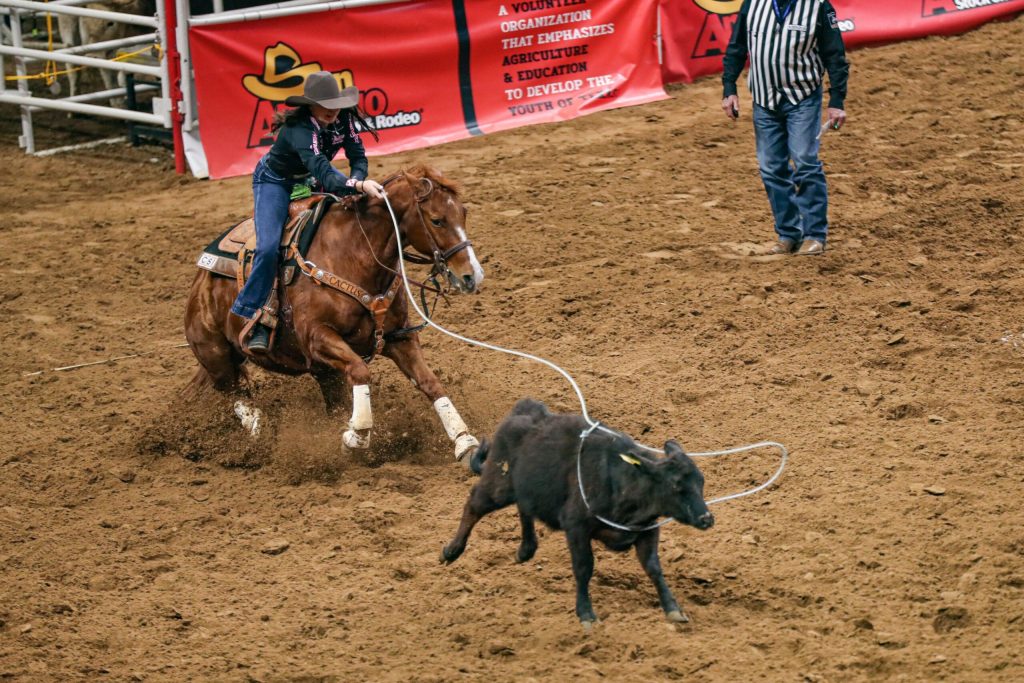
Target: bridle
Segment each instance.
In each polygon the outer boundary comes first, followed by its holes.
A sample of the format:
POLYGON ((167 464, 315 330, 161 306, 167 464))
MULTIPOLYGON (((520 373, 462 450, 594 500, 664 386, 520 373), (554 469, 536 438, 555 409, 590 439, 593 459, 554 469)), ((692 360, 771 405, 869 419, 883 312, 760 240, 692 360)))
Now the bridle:
POLYGON ((406 171, 402 170, 386 178, 381 184, 385 186, 399 179, 404 179, 412 194, 423 231, 430 243, 432 257, 427 257, 403 251, 401 257, 408 262, 425 265, 432 264, 432 268, 426 279, 436 281, 437 276, 445 276, 449 283, 453 282, 455 277, 448 266, 448 260, 458 253, 472 246, 472 241, 468 239, 462 241, 447 249, 442 249, 439 245, 425 218, 422 207, 423 203, 430 197, 437 188, 434 182, 424 177, 419 179, 420 184, 424 186, 424 192, 418 192, 416 187, 406 171))

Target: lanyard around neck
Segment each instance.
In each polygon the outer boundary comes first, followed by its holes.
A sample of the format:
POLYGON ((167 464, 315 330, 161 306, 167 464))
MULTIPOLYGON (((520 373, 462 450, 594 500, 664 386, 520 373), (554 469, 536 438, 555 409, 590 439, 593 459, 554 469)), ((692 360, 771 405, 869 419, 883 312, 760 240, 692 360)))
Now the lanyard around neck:
MULTIPOLYGON (((795 0, 788 0, 788 4, 784 10, 780 7, 779 0, 772 0, 772 3, 775 14, 780 24, 784 24, 786 19, 791 12, 796 3, 795 0)), ((787 2, 787 0, 782 0, 783 4, 787 2)))

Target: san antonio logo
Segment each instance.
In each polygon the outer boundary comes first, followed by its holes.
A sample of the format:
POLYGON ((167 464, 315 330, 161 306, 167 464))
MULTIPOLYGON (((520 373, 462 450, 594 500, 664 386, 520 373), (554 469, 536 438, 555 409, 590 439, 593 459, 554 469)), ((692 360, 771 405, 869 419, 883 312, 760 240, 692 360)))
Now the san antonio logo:
MULTIPOLYGON (((319 62, 304 63, 295 49, 283 42, 265 49, 262 75, 246 74, 242 79, 242 84, 246 91, 257 99, 247 142, 247 148, 270 146, 274 140, 271 125, 274 115, 288 97, 302 94, 306 77, 323 69, 319 62)), ((389 103, 387 93, 379 87, 360 91, 360 107, 370 118, 377 130, 383 131, 388 129, 419 125, 422 120, 422 110, 405 112, 400 110, 389 113, 389 103)), ((341 88, 354 85, 354 76, 350 69, 332 72, 341 88)))

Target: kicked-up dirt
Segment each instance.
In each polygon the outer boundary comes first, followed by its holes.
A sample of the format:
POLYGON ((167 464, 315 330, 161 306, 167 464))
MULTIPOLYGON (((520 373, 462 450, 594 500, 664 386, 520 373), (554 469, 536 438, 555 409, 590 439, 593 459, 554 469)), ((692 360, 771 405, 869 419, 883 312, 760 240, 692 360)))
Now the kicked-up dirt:
MULTIPOLYGON (((385 360, 373 363, 377 446, 364 458, 341 455, 342 417, 326 417, 313 380, 253 373, 254 399, 269 413, 271 430, 257 443, 244 440, 224 398, 180 399, 195 362, 182 343, 182 312, 197 253, 217 231, 251 210, 249 178, 212 182, 175 177, 166 149, 108 146, 45 158, 26 158, 16 146, 17 111, 1 109, 0 242, 0 679, 24 681, 597 681, 924 681, 1020 681, 1024 676, 1024 242, 1024 18, 956 36, 853 52, 848 127, 823 139, 833 218, 828 253, 820 258, 766 257, 772 223, 755 165, 748 96, 737 125, 724 120, 716 79, 670 89, 671 100, 372 160, 375 177, 423 160, 465 183, 471 234, 488 274, 483 293, 439 307, 438 320, 464 334, 541 355, 565 367, 581 383, 592 415, 655 446, 672 436, 696 452, 772 438, 789 446, 792 461, 777 487, 714 507, 718 525, 706 533, 670 524, 662 533, 661 555, 669 583, 693 621, 680 629, 666 623, 636 558, 598 550, 592 594, 601 623, 585 634, 573 614, 573 579, 562 534, 544 531, 534 560, 514 563, 519 521, 511 508, 484 519, 456 565, 438 564, 474 478, 456 464, 431 407, 385 360), (145 355, 64 372, 24 373, 131 354, 145 355)), ((423 333, 428 357, 478 437, 489 434, 516 399, 531 395, 565 411, 578 409, 566 382, 546 368, 423 333)), ((709 497, 745 489, 768 477, 778 461, 767 451, 703 461, 709 497)), ((39 115, 41 145, 75 142, 83 122, 39 115)))

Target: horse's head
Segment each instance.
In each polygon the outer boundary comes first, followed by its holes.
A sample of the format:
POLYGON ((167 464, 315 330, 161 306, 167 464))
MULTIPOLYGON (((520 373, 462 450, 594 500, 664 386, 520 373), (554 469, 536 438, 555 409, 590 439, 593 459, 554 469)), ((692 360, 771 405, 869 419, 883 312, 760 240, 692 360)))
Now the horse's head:
POLYGON ((456 290, 469 293, 476 292, 484 278, 484 273, 466 233, 467 210, 461 201, 459 187, 436 170, 425 166, 417 166, 403 173, 405 182, 394 183, 395 192, 388 188, 389 195, 400 201, 405 198, 405 189, 409 191, 408 206, 403 207, 402 227, 408 241, 415 250, 432 258, 437 272, 446 276, 456 290))

